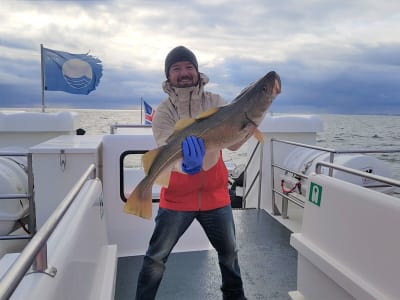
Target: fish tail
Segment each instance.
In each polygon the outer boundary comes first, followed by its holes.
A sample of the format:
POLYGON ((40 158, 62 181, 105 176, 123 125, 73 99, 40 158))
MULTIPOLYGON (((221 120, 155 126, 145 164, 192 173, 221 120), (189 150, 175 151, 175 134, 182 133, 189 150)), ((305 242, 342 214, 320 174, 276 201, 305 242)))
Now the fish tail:
POLYGON ((142 181, 133 191, 129 197, 124 207, 124 213, 132 214, 146 219, 151 219, 152 215, 152 189, 147 187, 142 181))

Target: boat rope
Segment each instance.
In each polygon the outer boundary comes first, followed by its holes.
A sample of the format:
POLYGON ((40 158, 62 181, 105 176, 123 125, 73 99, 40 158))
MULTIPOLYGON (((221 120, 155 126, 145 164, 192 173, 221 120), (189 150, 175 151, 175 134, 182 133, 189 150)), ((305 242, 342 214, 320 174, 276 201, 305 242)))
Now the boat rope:
POLYGON ((298 190, 299 194, 301 194, 301 182, 297 182, 294 186, 294 187, 290 189, 286 189, 284 186, 284 182, 285 182, 282 178, 281 183, 281 189, 283 193, 284 194, 286 195, 295 191, 296 187, 298 190))

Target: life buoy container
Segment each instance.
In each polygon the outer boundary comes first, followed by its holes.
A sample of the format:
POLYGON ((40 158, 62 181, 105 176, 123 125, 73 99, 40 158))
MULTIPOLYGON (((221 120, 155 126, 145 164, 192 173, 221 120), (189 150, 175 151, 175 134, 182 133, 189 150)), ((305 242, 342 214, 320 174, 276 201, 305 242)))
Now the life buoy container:
MULTIPOLYGON (((11 157, 5 156, 0 156, 0 195, 21 194, 28 194, 28 178, 26 170, 27 166, 26 157, 15 156, 11 157)), ((29 200, 25 198, 19 199, 0 199, 0 235, 6 235, 13 231, 16 227, 17 222, 28 214, 29 204, 29 200)), ((4 148, 0 152, 17 152, 16 149, 4 148)))
MULTIPOLYGON (((352 154, 345 153, 343 154, 335 154, 333 163, 339 165, 372 174, 388 177, 392 177, 392 172, 385 162, 370 155, 351 153, 352 154)), ((315 171, 316 163, 321 161, 325 162, 329 162, 330 157, 330 153, 318 150, 303 148, 297 148, 290 152, 289 154, 283 162, 283 167, 302 174, 307 175, 315 171)), ((395 187, 387 186, 382 186, 382 184, 370 179, 335 170, 334 169, 332 176, 338 179, 368 188, 374 189, 384 193, 391 194, 395 189, 395 187)), ((301 187, 300 193, 305 195, 306 191, 307 185, 302 183, 304 180, 289 172, 286 172, 281 178, 284 190, 293 190, 295 185, 301 187)), ((321 173, 327 175, 329 174, 329 168, 325 167, 321 167, 321 173)))

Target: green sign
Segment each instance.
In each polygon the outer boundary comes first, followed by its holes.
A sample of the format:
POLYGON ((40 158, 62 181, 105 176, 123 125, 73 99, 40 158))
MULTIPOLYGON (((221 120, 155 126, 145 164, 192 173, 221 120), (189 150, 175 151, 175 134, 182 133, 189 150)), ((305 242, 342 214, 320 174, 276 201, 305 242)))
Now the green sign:
POLYGON ((310 202, 318 206, 320 206, 321 202, 322 190, 322 186, 319 185, 313 182, 311 182, 310 187, 308 199, 310 202))

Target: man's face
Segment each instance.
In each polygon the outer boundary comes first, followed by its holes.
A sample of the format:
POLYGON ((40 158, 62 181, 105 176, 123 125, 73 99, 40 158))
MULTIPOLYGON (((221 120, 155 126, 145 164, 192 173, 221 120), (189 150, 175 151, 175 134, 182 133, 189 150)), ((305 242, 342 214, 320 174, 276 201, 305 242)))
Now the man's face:
POLYGON ((199 77, 198 73, 195 67, 191 62, 187 61, 182 61, 174 64, 170 67, 169 72, 169 76, 168 78, 171 85, 180 88, 191 87, 197 85, 199 77))

